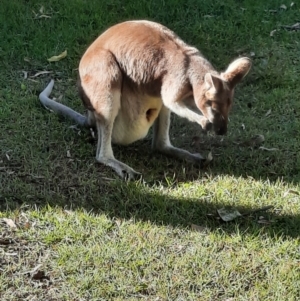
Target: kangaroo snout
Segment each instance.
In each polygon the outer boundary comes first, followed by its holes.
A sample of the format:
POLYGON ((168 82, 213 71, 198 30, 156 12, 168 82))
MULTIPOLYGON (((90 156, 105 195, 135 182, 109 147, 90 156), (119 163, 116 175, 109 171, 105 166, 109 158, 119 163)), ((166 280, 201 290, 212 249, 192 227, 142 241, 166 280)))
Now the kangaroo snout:
POLYGON ((208 132, 212 130, 213 128, 213 124, 207 119, 206 118, 204 122, 203 120, 202 127, 202 129, 206 132, 208 132))
POLYGON ((226 120, 222 119, 223 120, 219 120, 213 124, 215 134, 218 135, 225 135, 227 132, 227 124, 226 120))
POLYGON ((222 119, 217 119, 215 118, 212 120, 211 121, 205 118, 202 122, 201 125, 204 132, 208 132, 212 131, 217 135, 225 135, 227 132, 227 124, 226 120, 222 119))

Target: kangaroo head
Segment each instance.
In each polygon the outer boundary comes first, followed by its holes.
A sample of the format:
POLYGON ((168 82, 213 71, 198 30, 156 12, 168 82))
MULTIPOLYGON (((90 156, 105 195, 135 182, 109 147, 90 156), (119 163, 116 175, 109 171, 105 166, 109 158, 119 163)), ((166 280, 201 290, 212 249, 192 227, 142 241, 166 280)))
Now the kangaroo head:
POLYGON ((216 134, 223 135, 227 133, 228 116, 231 109, 235 87, 248 73, 252 65, 250 59, 246 58, 239 58, 232 62, 228 67, 226 71, 218 75, 210 73, 205 73, 204 84, 204 90, 198 106, 199 108, 210 123, 210 126, 208 123, 208 128, 212 126, 216 134))

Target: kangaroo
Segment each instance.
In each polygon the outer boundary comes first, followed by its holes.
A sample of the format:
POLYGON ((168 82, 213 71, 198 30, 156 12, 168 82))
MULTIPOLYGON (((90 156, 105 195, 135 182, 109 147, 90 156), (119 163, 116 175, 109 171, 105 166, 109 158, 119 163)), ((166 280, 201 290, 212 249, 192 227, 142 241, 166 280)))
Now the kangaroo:
POLYGON ((144 20, 123 22, 113 26, 105 31, 88 47, 79 64, 79 93, 87 112, 85 116, 49 98, 54 84, 53 79, 41 93, 39 97, 42 104, 56 112, 70 118, 78 124, 88 128, 96 128, 98 136, 96 155, 96 160, 101 163, 112 168, 120 176, 125 179, 134 179, 139 173, 129 166, 114 157, 112 143, 127 145, 145 137, 153 124, 153 130, 152 149, 164 154, 194 163, 199 164, 203 161, 203 157, 175 147, 171 144, 169 136, 170 118, 171 111, 176 114, 200 125, 204 131, 213 130, 218 135, 225 135, 227 131, 228 117, 232 104, 235 86, 246 76, 251 67, 251 60, 245 57, 234 60, 224 72, 218 73, 209 62, 197 49, 187 44, 172 31, 159 23, 144 20))

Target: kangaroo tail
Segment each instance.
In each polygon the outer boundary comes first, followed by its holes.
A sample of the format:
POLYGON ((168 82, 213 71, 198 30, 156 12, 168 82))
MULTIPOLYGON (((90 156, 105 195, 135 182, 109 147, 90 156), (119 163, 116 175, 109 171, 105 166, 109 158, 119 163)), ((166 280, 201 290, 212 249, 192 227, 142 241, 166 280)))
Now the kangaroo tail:
POLYGON ((49 98, 50 95, 52 91, 54 84, 54 80, 52 79, 45 89, 40 93, 39 98, 41 102, 45 107, 50 109, 55 112, 62 115, 62 116, 67 117, 74 121, 79 125, 81 126, 88 127, 87 117, 62 104, 57 102, 54 100, 49 98))

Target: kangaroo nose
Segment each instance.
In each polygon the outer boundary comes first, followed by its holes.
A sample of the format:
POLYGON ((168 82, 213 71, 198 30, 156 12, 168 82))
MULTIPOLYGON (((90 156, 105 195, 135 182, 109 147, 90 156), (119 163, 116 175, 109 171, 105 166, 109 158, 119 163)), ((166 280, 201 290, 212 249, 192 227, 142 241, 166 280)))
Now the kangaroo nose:
POLYGON ((205 132, 206 130, 207 132, 212 130, 213 126, 213 124, 209 122, 209 123, 206 124, 204 128, 205 132))
POLYGON ((227 127, 222 127, 220 128, 216 131, 217 136, 218 135, 225 135, 227 132, 227 127))

